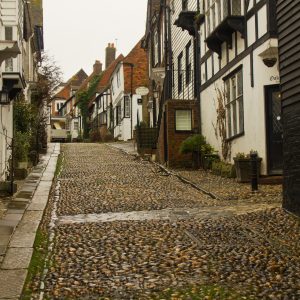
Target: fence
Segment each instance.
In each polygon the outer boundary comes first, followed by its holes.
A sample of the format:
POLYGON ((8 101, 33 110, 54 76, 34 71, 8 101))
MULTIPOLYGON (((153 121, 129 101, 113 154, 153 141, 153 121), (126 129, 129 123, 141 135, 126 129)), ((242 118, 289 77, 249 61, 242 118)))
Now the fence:
POLYGON ((156 149, 157 133, 157 128, 149 128, 137 127, 136 132, 137 145, 138 151, 143 149, 156 149))

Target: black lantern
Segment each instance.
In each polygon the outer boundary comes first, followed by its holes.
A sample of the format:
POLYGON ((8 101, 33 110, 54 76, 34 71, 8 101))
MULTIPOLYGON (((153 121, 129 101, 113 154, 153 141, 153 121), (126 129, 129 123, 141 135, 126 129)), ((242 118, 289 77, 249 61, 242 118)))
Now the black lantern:
POLYGON ((6 89, 2 89, 4 90, 0 91, 0 105, 9 105, 10 103, 9 94, 7 90, 6 89))

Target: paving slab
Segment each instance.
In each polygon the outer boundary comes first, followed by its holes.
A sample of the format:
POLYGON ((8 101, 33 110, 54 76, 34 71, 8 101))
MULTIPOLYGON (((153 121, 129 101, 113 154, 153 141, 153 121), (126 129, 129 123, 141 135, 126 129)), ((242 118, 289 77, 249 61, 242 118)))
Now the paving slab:
POLYGON ((14 227, 12 226, 0 226, 0 235, 11 235, 14 229, 14 227))
POLYGON ((14 221, 18 221, 19 222, 22 218, 23 215, 21 214, 14 214, 10 213, 12 214, 6 214, 6 216, 1 220, 6 220, 10 221, 10 220, 14 221))
POLYGON ((24 248, 29 247, 29 248, 33 247, 35 239, 35 236, 36 232, 26 232, 18 231, 17 233, 16 231, 12 238, 10 243, 10 247, 17 248, 24 248))
POLYGON ((7 246, 9 242, 11 235, 7 234, 8 235, 0 235, 0 246, 7 246))
POLYGON ((10 202, 8 205, 8 209, 16 209, 25 210, 26 207, 28 203, 28 201, 29 200, 23 199, 27 201, 19 201, 20 200, 22 199, 18 199, 18 201, 15 201, 10 202))
POLYGON ((47 204, 48 203, 44 203, 42 202, 40 203, 31 203, 28 208, 27 211, 43 211, 45 208, 47 204))
POLYGON ((25 281, 27 273, 27 270, 23 269, 18 269, 20 270, 0 270, 0 299, 15 299, 19 298, 22 292, 23 286, 23 282, 25 281))
POLYGON ((7 212, 7 214, 24 214, 25 210, 26 209, 8 209, 7 212))
POLYGON ((25 269, 29 266, 33 251, 33 248, 9 248, 3 261, 1 268, 2 269, 12 270, 17 269, 25 269))

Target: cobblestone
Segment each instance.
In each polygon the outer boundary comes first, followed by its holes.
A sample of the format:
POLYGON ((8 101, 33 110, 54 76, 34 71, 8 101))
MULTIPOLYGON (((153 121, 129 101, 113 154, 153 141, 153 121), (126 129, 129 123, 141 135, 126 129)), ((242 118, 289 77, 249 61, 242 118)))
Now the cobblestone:
MULTIPOLYGON (((300 224, 299 220, 285 213, 279 206, 278 200, 270 200, 240 199, 240 201, 224 200, 214 200, 181 181, 174 176, 168 176, 150 163, 139 160, 103 145, 89 144, 63 145, 64 159, 63 170, 59 179, 61 197, 58 202, 58 218, 55 229, 55 242, 53 248, 51 263, 45 280, 45 298, 54 299, 285 299, 296 300, 300 298, 300 244, 300 224), (227 289, 227 297, 214 296, 210 298, 203 292, 211 287, 216 291, 227 289), (194 298, 186 295, 197 293, 194 298)), ((56 193, 53 187, 50 197, 50 202, 43 221, 41 230, 47 230, 56 193)), ((32 279, 33 299, 39 299, 39 275, 32 279)))
POLYGON ((207 191, 211 192, 223 200, 232 202, 233 201, 239 202, 256 203, 282 203, 282 185, 259 185, 259 193, 252 193, 251 190, 250 184, 243 184, 239 183, 234 179, 229 178, 225 178, 213 174, 209 171, 205 171, 201 169, 199 170, 175 170, 176 173, 184 177, 197 184, 207 191))

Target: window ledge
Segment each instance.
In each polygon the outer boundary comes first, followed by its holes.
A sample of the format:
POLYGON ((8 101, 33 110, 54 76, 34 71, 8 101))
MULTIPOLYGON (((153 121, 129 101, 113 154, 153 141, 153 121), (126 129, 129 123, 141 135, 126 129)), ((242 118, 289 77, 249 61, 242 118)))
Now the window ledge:
POLYGON ((245 135, 245 132, 244 131, 240 133, 231 137, 226 139, 226 142, 230 142, 245 135))

